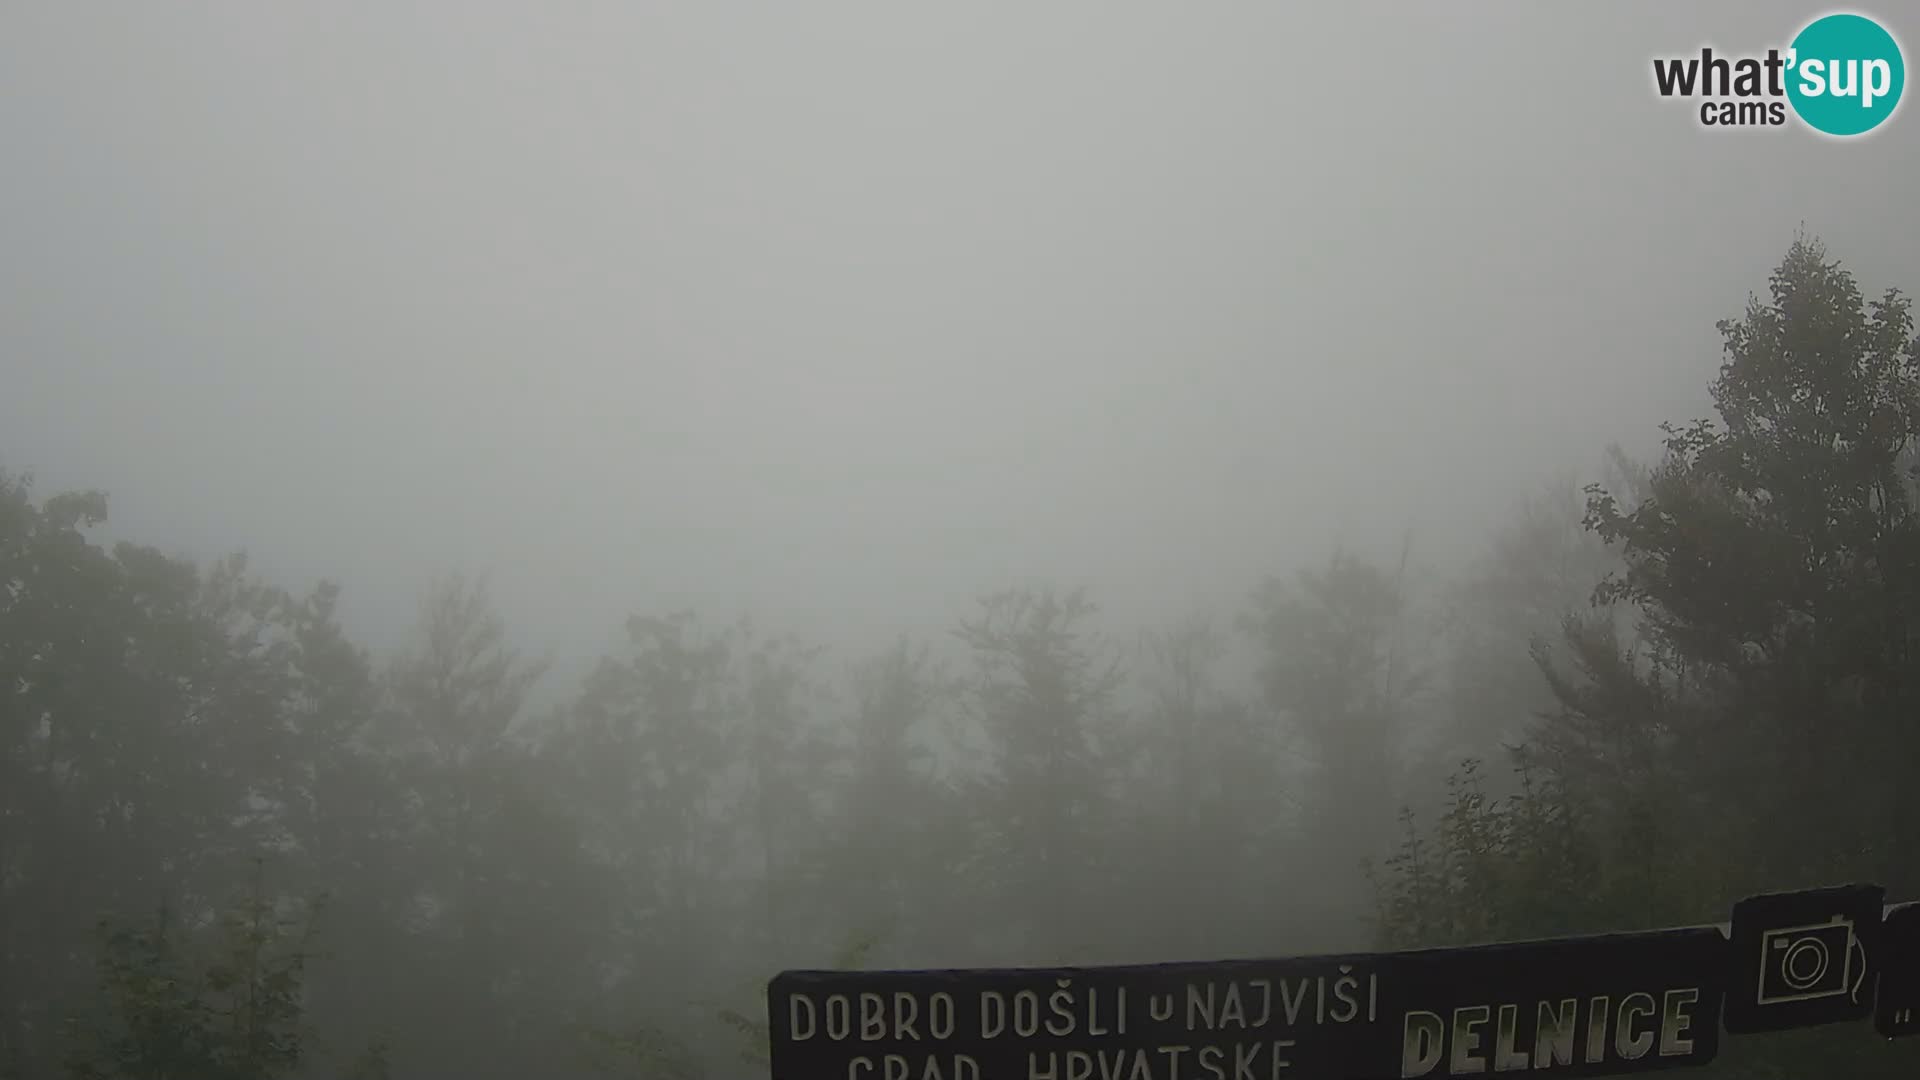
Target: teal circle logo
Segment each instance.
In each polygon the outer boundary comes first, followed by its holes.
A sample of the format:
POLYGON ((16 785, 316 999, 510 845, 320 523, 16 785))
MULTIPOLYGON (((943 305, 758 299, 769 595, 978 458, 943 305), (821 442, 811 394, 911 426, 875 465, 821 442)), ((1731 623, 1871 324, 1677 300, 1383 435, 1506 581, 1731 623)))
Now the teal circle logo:
POLYGON ((1792 41, 1787 96, 1796 114, 1810 127, 1826 135, 1844 137, 1866 134, 1884 123, 1898 107, 1905 84, 1904 60, 1898 44, 1890 33, 1874 20, 1855 14, 1843 13, 1824 16, 1806 25, 1792 41))

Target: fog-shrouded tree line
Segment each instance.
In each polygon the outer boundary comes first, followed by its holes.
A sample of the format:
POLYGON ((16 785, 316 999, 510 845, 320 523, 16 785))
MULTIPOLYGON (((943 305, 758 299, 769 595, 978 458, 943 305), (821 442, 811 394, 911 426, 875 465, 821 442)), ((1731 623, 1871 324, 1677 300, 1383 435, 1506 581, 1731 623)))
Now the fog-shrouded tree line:
MULTIPOLYGON (((1612 455, 1593 483, 1543 482, 1468 565, 1438 572, 1398 537, 1372 554, 1346 550, 1249 588, 1242 608, 1134 634, 1102 622, 1096 598, 1068 587, 1009 589, 953 614, 954 633, 849 659, 751 624, 670 612, 636 614, 608 653, 552 707, 529 704, 545 665, 518 647, 479 578, 447 576, 427 595, 410 648, 373 656, 341 628, 333 584, 292 592, 256 579, 239 556, 202 567, 135 544, 99 542, 103 495, 38 491, 17 473, 0 482, 0 1078, 203 1079, 763 1076, 765 979, 783 967, 1040 965, 1192 959, 1444 944, 1716 921, 1744 894, 1865 878, 1920 899, 1920 480, 1920 346, 1903 296, 1869 297, 1815 240, 1799 239, 1724 338, 1712 420, 1671 426, 1659 461, 1612 455)), ((1714 1076, 1912 1078, 1920 1056, 1851 1026, 1725 1043, 1714 1076)))

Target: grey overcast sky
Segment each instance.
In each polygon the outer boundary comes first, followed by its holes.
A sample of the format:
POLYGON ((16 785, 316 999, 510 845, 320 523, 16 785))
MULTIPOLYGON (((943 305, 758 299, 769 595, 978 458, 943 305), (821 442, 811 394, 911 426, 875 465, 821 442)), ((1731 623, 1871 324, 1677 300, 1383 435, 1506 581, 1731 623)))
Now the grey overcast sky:
MULTIPOLYGON (((1091 585, 1120 620, 1232 603, 1262 575, 1322 557, 1335 541, 1391 546, 1410 525, 1428 551, 1455 550, 1556 467, 1590 468, 1610 439, 1644 448, 1661 420, 1699 415, 1718 356, 1713 320, 1736 313, 1804 221, 1875 288, 1920 285, 1913 211, 1920 115, 1850 144, 1795 130, 1714 134, 1650 89, 1653 54, 1779 45, 1817 9, 1789 3, 755 3, 77 4, 15 0, 0 12, 0 458, 41 489, 107 488, 119 530, 199 558, 240 547, 280 581, 342 580, 357 630, 390 641, 434 572, 488 570, 522 640, 571 652, 612 643, 624 613, 693 605, 718 618, 745 610, 832 642, 944 625, 988 587, 1047 580, 1091 585)), ((1920 10, 1884 4, 1893 29, 1920 43, 1920 10)))

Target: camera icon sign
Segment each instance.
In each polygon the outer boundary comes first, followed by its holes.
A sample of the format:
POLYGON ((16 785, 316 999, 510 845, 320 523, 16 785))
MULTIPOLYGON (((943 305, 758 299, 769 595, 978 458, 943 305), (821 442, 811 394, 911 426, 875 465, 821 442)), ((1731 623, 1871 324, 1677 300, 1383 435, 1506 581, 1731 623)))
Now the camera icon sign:
POLYGON ((1875 884, 1857 883, 1790 892, 1750 896, 1734 904, 1729 928, 1732 987, 1745 987, 1743 992, 1727 994, 1722 1022, 1730 1034, 1746 1034, 1810 1027, 1865 1018, 1877 1008, 1875 981, 1887 959, 1883 933, 1884 888, 1875 884))
POLYGON ((1853 920, 1837 915, 1827 922, 1766 929, 1760 936, 1761 959, 1756 1004, 1769 1005, 1844 997, 1857 1004, 1867 970, 1865 946, 1856 934, 1853 920))

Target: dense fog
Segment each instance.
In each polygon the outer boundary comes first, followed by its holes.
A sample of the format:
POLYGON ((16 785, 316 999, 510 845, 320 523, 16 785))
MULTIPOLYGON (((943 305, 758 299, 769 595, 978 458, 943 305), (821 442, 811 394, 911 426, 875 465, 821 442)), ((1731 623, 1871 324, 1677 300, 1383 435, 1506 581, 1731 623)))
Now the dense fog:
MULTIPOLYGON (((797 5, 15 6, 0 19, 0 1078, 712 1078, 765 1075, 765 981, 782 968, 1100 964, 1445 944, 1719 921, 1742 894, 1862 878, 1919 899, 1920 628, 1920 345, 1898 289, 1920 287, 1909 205, 1920 153, 1914 117, 1848 143, 1796 131, 1712 133, 1651 90, 1647 58, 1713 44, 1764 49, 1809 15, 1793 4, 1012 6, 797 5)), ((1716 1076, 1916 1076, 1914 1049, 1816 1031, 1726 1049, 1716 1076)))

